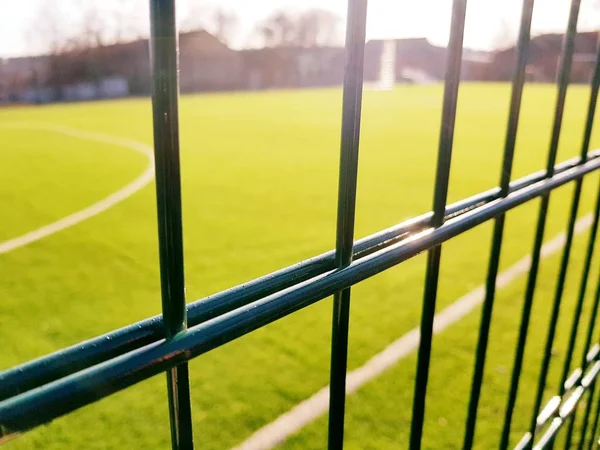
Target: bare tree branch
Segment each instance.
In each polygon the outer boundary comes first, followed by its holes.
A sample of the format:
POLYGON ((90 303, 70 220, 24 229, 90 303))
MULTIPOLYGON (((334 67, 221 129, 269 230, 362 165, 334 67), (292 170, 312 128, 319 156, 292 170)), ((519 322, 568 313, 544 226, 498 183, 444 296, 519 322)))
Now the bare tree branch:
POLYGON ((326 10, 316 9, 310 9, 297 14, 280 11, 269 16, 257 25, 255 35, 259 37, 265 47, 280 47, 284 46, 309 47, 335 45, 340 42, 339 26, 340 18, 334 13, 326 10))
POLYGON ((230 45, 232 42, 235 32, 239 25, 239 19, 233 11, 229 11, 219 8, 213 13, 213 25, 211 28, 212 34, 225 44, 230 45))

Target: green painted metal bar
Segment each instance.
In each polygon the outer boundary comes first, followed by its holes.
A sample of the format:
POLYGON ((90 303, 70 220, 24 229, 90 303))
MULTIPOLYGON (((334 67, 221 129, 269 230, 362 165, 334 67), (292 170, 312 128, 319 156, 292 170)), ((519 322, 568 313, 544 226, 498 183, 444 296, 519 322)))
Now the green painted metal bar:
MULTIPOLYGON (((451 28, 447 55, 443 106, 433 202, 433 214, 432 227, 437 228, 443 225, 447 198, 458 95, 467 0, 453 0, 452 10, 451 28)), ((428 249, 427 264, 420 329, 420 336, 412 414, 410 441, 410 446, 412 450, 420 449, 421 445, 424 420, 426 395, 430 361, 433 328, 441 255, 441 244, 428 249)))
MULTIPOLYGON (((596 402, 596 408, 595 415, 593 421, 593 425, 591 434, 588 446, 588 450, 597 449, 598 447, 597 443, 598 441, 598 436, 597 434, 600 416, 600 398, 598 398, 596 402)), ((585 436, 581 437, 585 439, 585 436)))
MULTIPOLYGON (((584 301, 588 277, 595 244, 595 234, 597 231, 597 223, 595 219, 593 228, 587 247, 583 273, 573 318, 567 351, 564 363, 558 395, 562 395, 565 390, 564 386, 570 369, 573 353, 575 346, 579 323, 584 301)), ((597 102, 598 92, 600 85, 600 45, 597 45, 597 51, 596 62, 588 107, 587 117, 581 152, 581 162, 585 162, 586 155, 589 148, 597 102)), ((572 209, 576 215, 580 199, 583 186, 583 178, 576 181, 572 202, 572 209)), ((567 235, 573 235, 574 219, 571 218, 567 235)), ((599 189, 596 209, 597 210, 600 199, 600 191, 599 189)))
MULTIPOLYGON (((579 203, 574 201, 571 207, 566 241, 563 251, 554 300, 546 342, 534 404, 530 428, 531 438, 535 439, 537 414, 543 399, 547 376, 549 370, 552 348, 560 311, 570 254, 572 246, 573 234, 579 203)), ((552 136, 552 150, 555 156, 557 150, 565 98, 570 75, 570 71, 575 44, 576 30, 581 0, 572 0, 567 31, 565 36, 563 56, 560 60, 558 74, 558 106, 552 136)), ((554 166, 553 162, 548 166, 549 170, 554 166)))
MULTIPOLYGON (((558 434, 566 422, 571 419, 578 405, 583 397, 596 382, 597 378, 600 373, 600 361, 596 360, 590 368, 585 373, 581 379, 580 383, 561 404, 558 413, 549 426, 540 438, 534 449, 537 450, 552 448, 558 434)), ((528 446, 519 448, 528 448, 533 442, 533 436, 530 432, 526 434, 528 446)))
POLYGON ((570 393, 580 385, 585 375, 591 364, 595 364, 598 360, 600 355, 600 345, 596 344, 586 353, 586 361, 583 368, 576 368, 569 376, 565 384, 566 388, 566 393, 563 397, 557 396, 553 396, 545 405, 541 410, 537 418, 537 426, 540 428, 547 424, 549 420, 556 416, 562 404, 565 401, 566 395, 570 393))
MULTIPOLYGON (((591 411, 595 398, 596 388, 598 383, 596 382, 591 388, 589 393, 583 420, 582 423, 580 433, 580 437, 579 441, 577 445, 577 450, 582 450, 585 444, 591 411)), ((571 448, 571 440, 570 436, 572 436, 574 429, 574 425, 575 421, 573 420, 570 425, 565 443, 565 448, 571 448)))
MULTIPOLYGON (((363 81, 364 54, 366 30, 367 0, 348 0, 346 36, 346 62, 343 92, 342 121, 338 198, 335 264, 337 268, 347 267, 352 261, 355 218, 361 109, 363 81)), ((347 361, 351 287, 335 292, 333 302, 331 355, 328 448, 333 449, 343 449, 347 361)))
MULTIPOLYGON (((175 0, 150 0, 150 19, 151 31, 150 46, 153 82, 152 98, 156 171, 156 184, 162 302, 164 332, 167 339, 171 339, 187 328, 187 313, 185 297, 181 189, 178 118, 178 37, 175 12, 175 0)), ((187 362, 167 370, 167 383, 172 445, 173 450, 182 450, 193 449, 189 376, 187 362)))
MULTIPOLYGON (((567 378, 569 374, 581 316, 594 249, 598 225, 598 215, 600 211, 600 188, 597 197, 593 223, 587 246, 583 271, 571 327, 571 331, 558 392, 558 396, 563 396, 567 388, 567 378)), ((598 90, 600 86, 600 40, 597 45, 595 68, 591 83, 591 89, 581 153, 581 162, 585 161, 590 142, 597 102, 598 90)), ((576 211, 580 200, 583 183, 583 178, 575 181, 575 187, 572 202, 573 207, 576 211)), ((588 329, 587 337, 584 349, 588 349, 591 342, 591 334, 596 317, 597 304, 595 301, 588 329)), ((575 422, 576 410, 570 420, 565 440, 565 447, 570 449, 575 422)), ((586 356, 584 351, 580 368, 585 371, 586 365, 586 356)), ((572 234, 571 223, 574 228, 574 221, 570 219, 568 233, 572 234)))
MULTIPOLYGON (((590 316, 590 320, 588 324, 588 330, 586 334, 586 338, 582 360, 582 368, 587 362, 587 357, 585 349, 589 348, 598 316, 598 309, 600 302, 600 277, 599 275, 592 310, 590 316)), ((585 440, 585 435, 587 430, 593 398, 593 394, 590 394, 590 398, 584 414, 583 425, 580 435, 580 443, 578 448, 581 449, 585 440)), ((597 204, 597 212, 600 208, 600 198, 597 204)), ((569 433, 572 433, 573 424, 571 424, 569 433)), ((595 230, 597 233, 597 223, 595 222, 596 229, 592 231, 591 236, 595 230)))
MULTIPOLYGON (((591 410, 591 404, 595 404, 596 407, 595 416, 592 422, 591 435, 589 445, 590 449, 594 447, 594 443, 597 442, 597 431, 600 412, 600 391, 599 389, 598 396, 595 402, 592 394, 589 400, 590 404, 586 409, 584 420, 584 428, 580 435, 580 443, 577 448, 581 449, 585 445, 586 433, 591 410)), ((599 274, 595 292, 594 305, 590 322, 588 326, 588 332, 586 338, 586 342, 591 342, 593 332, 597 321, 592 319, 596 319, 599 311, 600 299, 600 274, 599 274)), ((595 346, 597 349, 600 345, 600 335, 595 346)), ((583 357, 587 359, 587 354, 583 357)))
MULTIPOLYGON (((591 257, 598 229, 598 222, 600 211, 600 194, 596 203, 595 216, 590 235, 580 290, 579 295, 585 295, 586 286, 589 273, 589 267, 591 264, 591 257)), ((587 332, 581 364, 580 367, 583 372, 589 363, 585 349, 588 349, 591 343, 592 335, 597 318, 598 309, 600 297, 600 278, 598 284, 595 294, 587 332)), ((575 422, 576 411, 569 425, 565 446, 569 449, 571 441, 575 422)), ((582 435, 585 433, 590 412, 590 405, 587 406, 584 418, 582 435)), ((588 403, 591 403, 594 394, 592 389, 588 403)), ((562 382, 563 390, 567 389, 566 382, 562 382)))
MULTIPOLYGON (((571 440, 578 407, 587 396, 586 415, 582 424, 582 431, 577 448, 582 448, 585 442, 588 420, 592 406, 595 402, 594 395, 600 369, 600 343, 596 343, 584 353, 582 366, 575 369, 567 378, 565 385, 565 391, 563 395, 553 397, 545 406, 537 418, 536 429, 541 429, 551 418, 552 420, 534 447, 534 436, 531 432, 527 432, 518 443, 514 450, 528 449, 532 447, 536 450, 540 450, 554 447, 559 432, 564 428, 567 423, 569 424, 565 441, 565 448, 573 448, 571 440)), ((590 323, 595 325, 597 310, 590 315, 590 323)), ((600 292, 600 276, 596 291, 600 292)))
MULTIPOLYGON (((495 219, 490 257, 486 282, 486 292, 482 310, 482 315, 477 346, 475 365, 472 380, 464 440, 463 449, 471 449, 473 445, 479 401, 483 379, 490 327, 502 244, 505 219, 505 215, 500 215, 495 219)), ((517 51, 515 68, 513 78, 506 139, 500 178, 501 195, 505 197, 509 194, 509 190, 519 118, 527 61, 534 0, 524 0, 522 8, 518 39, 516 47, 517 51)))
MULTIPOLYGON (((572 332, 570 337, 568 351, 563 370, 570 365, 570 362, 574 348, 577 330, 587 283, 592 256, 598 229, 598 215, 600 212, 600 194, 597 200, 594 220, 588 244, 584 268, 576 309, 573 320, 578 322, 572 324, 572 332)), ((597 289, 590 316, 584 349, 588 349, 591 342, 591 336, 597 319, 598 301, 600 298, 600 284, 598 289, 597 289)), ((575 420, 576 412, 575 412, 569 426, 565 443, 566 448, 570 448, 571 441, 575 420)), ((559 387, 559 395, 563 395, 568 386, 566 382, 565 374, 563 373, 562 383, 559 387)), ((581 367, 584 371, 588 361, 584 350, 581 367)), ((589 409, 587 409, 585 414, 584 423, 584 433, 589 417, 589 409)))
MULTIPOLYGON (((154 342, 161 340, 164 336, 162 316, 158 315, 132 324, 13 368, 0 372, 0 401, 43 385, 154 342)), ((188 325, 194 326, 248 304, 279 291, 324 274, 335 268, 334 259, 334 250, 320 255, 243 284, 193 302, 188 305, 188 325)), ((431 226, 433 214, 429 212, 388 228, 359 240, 355 241, 353 261, 409 238, 431 226)), ((457 217, 485 204, 492 202, 500 198, 500 188, 494 188, 450 205, 446 209, 445 220, 457 217)), ((510 183, 510 192, 513 193, 532 185, 544 179, 546 171, 539 171, 510 183)), ((577 165, 581 162, 577 156, 555 166, 555 174, 561 174, 577 165)), ((588 153, 587 160, 592 160, 600 157, 600 150, 588 153)))
MULTIPOLYGON (((536 231, 532 253, 532 260, 527 282, 525 298, 522 310, 521 321, 515 354, 509 392, 500 444, 500 449, 505 450, 508 446, 513 412, 516 401, 526 343, 528 334, 531 312, 538 274, 542 246, 550 197, 549 193, 542 196, 537 222, 536 231)), ((572 0, 567 28, 559 63, 557 82, 558 93, 554 115, 554 119, 546 169, 546 177, 552 177, 557 153, 569 75, 572 58, 577 21, 580 5, 580 0, 572 0)), ((532 422, 534 426, 541 403, 541 398, 535 404, 532 422)))

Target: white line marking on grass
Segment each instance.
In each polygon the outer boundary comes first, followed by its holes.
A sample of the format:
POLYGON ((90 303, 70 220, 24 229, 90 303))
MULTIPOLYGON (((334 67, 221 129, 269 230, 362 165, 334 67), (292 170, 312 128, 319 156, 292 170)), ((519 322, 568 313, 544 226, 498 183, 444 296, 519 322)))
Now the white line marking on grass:
MULTIPOLYGON (((329 401, 329 386, 326 386, 279 417, 274 421, 259 429, 245 441, 233 449, 236 450, 269 450, 282 443, 290 436, 296 433, 319 417, 327 412, 329 401)), ((347 373, 347 382, 346 391, 347 395, 354 393, 362 386, 380 375, 412 352, 418 347, 420 339, 419 328, 414 328, 388 346, 370 359, 363 365, 347 373)), ((440 333, 450 326, 463 318, 483 302, 485 290, 483 284, 463 296, 447 307, 435 316, 433 329, 435 334, 440 333)), ((498 289, 504 288, 517 278, 529 270, 531 262, 530 256, 525 256, 507 269, 498 275, 496 285, 498 289)), ((563 247, 565 242, 565 234, 561 233, 543 245, 540 257, 545 258, 551 256, 563 247)), ((590 227, 593 219, 591 214, 587 214, 576 222, 575 233, 578 234, 590 227)))
POLYGON ((15 128, 36 129, 58 133, 78 138, 100 142, 127 148, 144 154, 148 159, 148 165, 142 174, 122 188, 99 201, 87 207, 54 222, 22 235, 0 243, 0 254, 6 253, 68 228, 105 211, 120 202, 128 198, 149 184, 154 179, 154 164, 152 147, 130 139, 92 132, 83 131, 67 127, 50 125, 21 123, 2 124, 2 128, 15 128))

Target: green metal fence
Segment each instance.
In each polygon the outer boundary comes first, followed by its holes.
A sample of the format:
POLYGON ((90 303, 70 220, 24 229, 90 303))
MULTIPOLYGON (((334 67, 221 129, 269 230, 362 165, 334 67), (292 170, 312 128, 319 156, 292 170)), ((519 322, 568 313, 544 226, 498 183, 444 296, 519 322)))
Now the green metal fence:
POLYGON ((523 0, 502 168, 498 187, 448 206, 447 199, 467 0, 453 1, 436 177, 432 211, 354 242, 354 226, 367 0, 349 0, 346 39, 346 50, 336 249, 245 284, 186 305, 184 283, 178 128, 177 30, 175 24, 175 0, 150 0, 155 160, 163 314, 104 335, 0 373, 0 442, 166 371, 173 449, 193 449, 188 361, 219 346, 332 295, 334 299, 330 380, 329 449, 343 448, 349 311, 351 286, 427 250, 428 254, 411 428, 410 447, 417 450, 421 446, 442 243, 491 219, 494 227, 463 448, 471 448, 473 444, 503 238, 505 213, 522 204, 539 198, 540 206, 508 397, 499 448, 507 449, 527 339, 551 191, 570 182, 575 185, 543 356, 529 430, 515 448, 550 448, 561 429, 569 447, 575 430, 574 419, 578 404, 587 397, 578 448, 596 446, 599 410, 595 383, 600 371, 600 343, 593 335, 600 295, 600 283, 596 289, 590 318, 581 317, 598 227, 600 196, 599 187, 559 390, 547 404, 542 404, 568 267, 584 176, 600 169, 600 151, 588 152, 600 80, 600 45, 591 85, 591 91, 580 157, 556 164, 557 152, 581 0, 572 0, 558 68, 557 95, 546 170, 512 181, 511 174, 527 60, 534 0, 523 0), (585 336, 585 354, 575 370, 571 371, 577 336, 585 336))

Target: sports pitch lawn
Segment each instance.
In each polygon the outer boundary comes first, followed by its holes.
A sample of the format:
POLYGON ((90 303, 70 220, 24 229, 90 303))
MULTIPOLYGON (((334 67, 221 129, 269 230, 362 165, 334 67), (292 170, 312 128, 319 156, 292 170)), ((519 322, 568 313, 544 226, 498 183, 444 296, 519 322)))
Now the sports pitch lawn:
MULTIPOLYGON (((326 90, 185 96, 180 100, 187 296, 188 302, 333 248, 334 241, 341 104, 340 90, 326 90)), ((0 370, 160 312, 160 306, 154 186, 149 186, 111 209, 72 228, 0 256, 0 370)), ((103 198, 136 177, 146 166, 145 158, 134 151, 45 131, 1 127, 8 122, 50 123, 152 143, 150 100, 138 100, 0 109, 0 242, 44 225, 103 198)), ((191 362, 194 432, 198 449, 224 449, 235 445, 328 383, 330 342, 331 302, 329 298, 191 362)), ((442 97, 442 86, 405 86, 388 92, 366 91, 364 96, 357 206, 357 239, 431 209, 442 97)), ((159 376, 11 441, 7 449, 63 449, 168 448, 170 441, 164 376, 159 376)), ((354 369, 419 323, 426 257, 421 255, 354 287, 352 296, 349 367, 354 369)), ((509 86, 465 84, 460 91, 449 201, 455 201, 497 185, 508 110, 509 86)), ((456 448, 461 446, 480 314, 478 309, 434 339, 423 448, 456 448)), ((347 449, 398 449, 407 447, 416 358, 413 354, 349 398, 346 424, 347 449)), ((502 423, 526 279, 524 275, 497 295, 476 436, 477 448, 495 448, 502 423)), ((490 221, 444 244, 437 311, 484 282, 493 228, 490 221)), ((514 445, 529 423, 560 254, 542 261, 512 436, 514 445)), ((513 179, 545 167, 555 92, 551 86, 526 86, 513 179)), ((546 397, 555 394, 561 370, 588 236, 586 231, 575 238, 546 397)), ((501 271, 531 251, 539 199, 508 213, 501 263, 501 271)), ((559 162, 579 153, 589 88, 570 87, 559 149, 559 162)), ((552 193, 546 241, 565 229, 573 184, 552 193)), ((283 448, 317 449, 326 447, 326 416, 283 443, 283 448)), ((586 178, 579 217, 591 211, 598 186, 598 174, 586 178)), ((583 340, 600 265, 595 257, 578 341, 583 340)), ((579 344, 573 363, 580 363, 582 349, 579 344)), ((591 146, 600 145, 600 134, 594 133, 591 146)))

